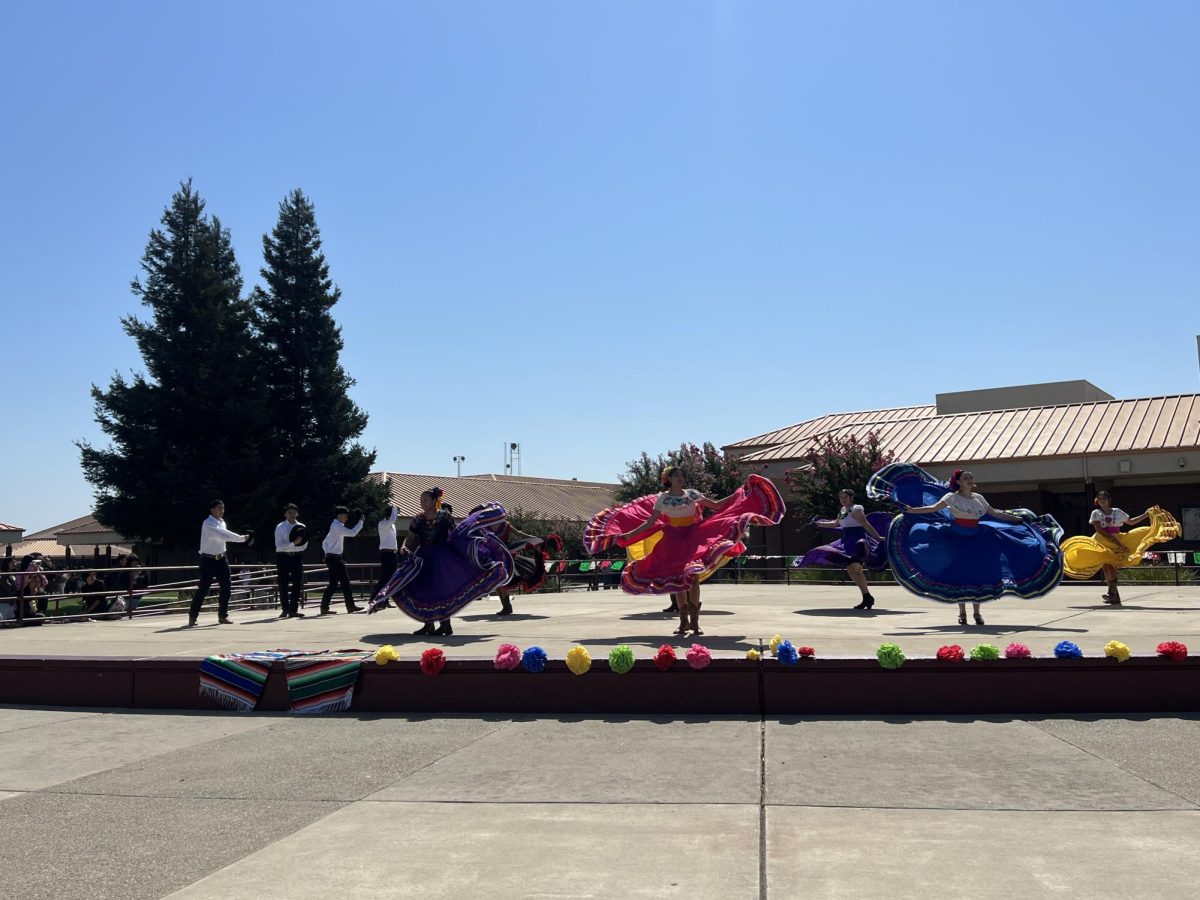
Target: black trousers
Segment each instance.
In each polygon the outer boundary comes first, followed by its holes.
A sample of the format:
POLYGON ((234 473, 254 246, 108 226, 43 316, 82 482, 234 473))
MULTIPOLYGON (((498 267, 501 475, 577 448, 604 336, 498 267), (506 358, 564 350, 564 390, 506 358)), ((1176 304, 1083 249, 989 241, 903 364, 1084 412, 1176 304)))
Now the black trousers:
POLYGON ((225 557, 218 559, 202 556, 200 560, 200 581, 191 601, 190 619, 196 621, 213 580, 217 580, 219 586, 218 605, 218 618, 226 618, 231 594, 231 579, 228 561, 225 557))
POLYGON ((325 559, 328 570, 328 583, 323 594, 321 605, 321 611, 328 611, 334 593, 340 587, 343 593, 346 607, 348 611, 353 609, 353 603, 352 588, 343 559, 340 555, 327 554, 325 559))
POLYGON ((293 615, 298 612, 303 588, 303 554, 298 552, 277 553, 276 562, 279 596, 283 614, 293 615))
POLYGON ((398 552, 394 550, 380 549, 380 573, 379 578, 372 591, 372 599, 379 594, 397 568, 398 558, 398 552))

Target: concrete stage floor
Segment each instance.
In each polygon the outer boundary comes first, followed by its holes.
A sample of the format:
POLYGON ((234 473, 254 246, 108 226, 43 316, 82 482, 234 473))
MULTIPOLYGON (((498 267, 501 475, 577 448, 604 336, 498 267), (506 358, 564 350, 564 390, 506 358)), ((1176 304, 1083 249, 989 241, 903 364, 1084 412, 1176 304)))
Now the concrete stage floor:
MULTIPOLYGON (((1009 598, 982 606, 985 626, 958 626, 956 607, 925 600, 894 586, 876 589, 877 606, 870 612, 852 610, 859 596, 853 587, 717 585, 702 590, 704 642, 716 656, 737 657, 778 633, 798 644, 811 644, 820 656, 871 657, 881 641, 897 641, 910 657, 933 655, 943 644, 1025 642, 1037 656, 1050 656, 1054 645, 1065 638, 1079 644, 1088 656, 1100 656, 1107 641, 1122 640, 1138 655, 1153 655, 1160 640, 1181 640, 1200 653, 1200 587, 1128 586, 1123 590, 1124 606, 1116 609, 1100 603, 1100 585, 1064 585, 1037 601, 1009 598)), ((183 614, 106 622, 87 622, 0 631, 0 655, 45 655, 147 657, 197 657, 218 653, 271 649, 374 648, 390 642, 413 659, 425 645, 442 646, 452 658, 491 658, 500 644, 508 641, 524 648, 538 643, 559 660, 574 643, 586 645, 594 657, 623 642, 647 658, 663 642, 691 644, 672 635, 675 619, 658 611, 666 604, 661 598, 630 596, 611 591, 540 594, 516 598, 514 615, 498 616, 499 602, 493 597, 474 602, 454 622, 455 635, 447 638, 419 638, 410 634, 419 624, 391 608, 371 616, 359 614, 317 618, 310 603, 306 619, 281 621, 269 610, 234 611, 234 626, 216 626, 215 611, 205 610, 198 628, 185 628, 183 614)))

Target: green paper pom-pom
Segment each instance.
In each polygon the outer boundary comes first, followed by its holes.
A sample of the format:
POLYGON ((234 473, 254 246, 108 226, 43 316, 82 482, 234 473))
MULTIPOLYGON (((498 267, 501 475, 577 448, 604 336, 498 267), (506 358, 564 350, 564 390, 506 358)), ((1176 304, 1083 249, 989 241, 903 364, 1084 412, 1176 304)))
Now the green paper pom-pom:
POLYGON ((994 645, 984 643, 977 645, 970 651, 969 658, 974 661, 987 661, 999 659, 1001 654, 999 648, 994 645))
POLYGON ((892 643, 884 643, 879 646, 877 650, 876 655, 882 667, 890 669, 898 669, 905 661, 906 657, 899 645, 892 643))
POLYGON ((635 659, 634 653, 630 647, 626 645, 619 645, 611 650, 608 657, 609 668, 616 674, 624 674, 630 671, 634 667, 635 659))

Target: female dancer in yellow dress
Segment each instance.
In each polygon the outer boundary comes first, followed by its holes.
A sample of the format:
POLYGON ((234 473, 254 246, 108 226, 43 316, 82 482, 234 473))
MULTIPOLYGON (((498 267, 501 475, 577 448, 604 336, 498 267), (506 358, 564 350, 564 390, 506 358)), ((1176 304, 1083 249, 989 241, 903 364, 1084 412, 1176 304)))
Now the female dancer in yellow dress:
POLYGON ((1112 498, 1107 490, 1097 491, 1095 502, 1096 507, 1089 520, 1094 530, 1094 535, 1072 537, 1062 543, 1065 575, 1077 579, 1087 579, 1102 570, 1108 588, 1102 600, 1109 605, 1122 605, 1117 584, 1119 568, 1139 565, 1147 547, 1179 537, 1181 527, 1172 516, 1157 506, 1152 507, 1139 516, 1131 517, 1124 511, 1112 505, 1112 498), (1137 525, 1146 520, 1150 520, 1150 525, 1127 532, 1120 531, 1123 525, 1137 525))

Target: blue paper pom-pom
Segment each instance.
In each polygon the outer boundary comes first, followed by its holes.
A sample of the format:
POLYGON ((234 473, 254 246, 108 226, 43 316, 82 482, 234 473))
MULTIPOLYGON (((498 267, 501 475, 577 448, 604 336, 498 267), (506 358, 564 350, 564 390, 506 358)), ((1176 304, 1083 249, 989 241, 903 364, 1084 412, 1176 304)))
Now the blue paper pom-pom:
POLYGON ((541 673, 545 668, 547 663, 548 657, 545 651, 540 646, 533 646, 526 649, 522 655, 522 665, 525 670, 532 673, 541 673))
POLYGON ((1083 651, 1073 642, 1064 640, 1055 646, 1054 653, 1057 658, 1083 658, 1083 651))
POLYGON ((785 640, 776 648, 776 657, 781 664, 787 666, 793 666, 797 664, 799 657, 798 652, 789 640, 785 640))

